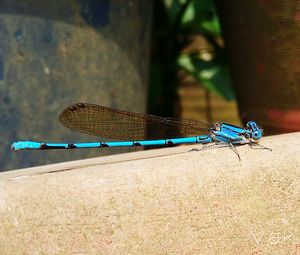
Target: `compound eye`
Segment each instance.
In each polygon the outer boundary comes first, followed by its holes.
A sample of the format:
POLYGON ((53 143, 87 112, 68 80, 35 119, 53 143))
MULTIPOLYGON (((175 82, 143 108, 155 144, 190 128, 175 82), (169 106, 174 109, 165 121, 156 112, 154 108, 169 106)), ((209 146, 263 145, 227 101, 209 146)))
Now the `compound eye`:
POLYGON ((254 137, 258 137, 258 132, 256 130, 254 133, 254 137))

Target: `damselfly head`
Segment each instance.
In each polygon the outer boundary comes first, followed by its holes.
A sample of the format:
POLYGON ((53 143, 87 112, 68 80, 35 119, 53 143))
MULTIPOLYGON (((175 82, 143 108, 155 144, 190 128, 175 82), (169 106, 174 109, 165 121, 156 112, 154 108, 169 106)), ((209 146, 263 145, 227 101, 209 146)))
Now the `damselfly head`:
POLYGON ((249 132, 250 138, 253 142, 257 142, 262 136, 263 134, 263 130, 256 124, 257 123, 253 121, 249 121, 246 126, 247 130, 251 132, 249 132))

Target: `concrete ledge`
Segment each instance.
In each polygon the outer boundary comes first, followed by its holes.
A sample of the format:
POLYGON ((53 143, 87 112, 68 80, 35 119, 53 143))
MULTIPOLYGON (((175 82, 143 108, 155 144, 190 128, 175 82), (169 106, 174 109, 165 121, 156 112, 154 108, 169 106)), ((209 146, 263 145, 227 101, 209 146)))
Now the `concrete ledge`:
POLYGON ((211 149, 198 152, 187 152, 200 145, 185 146, 144 151, 63 163, 0 173, 0 254, 207 254, 300 254, 300 227, 299 223, 300 209, 300 132, 282 135, 263 138, 261 144, 272 148, 273 152, 251 149, 247 146, 237 147, 243 161, 239 162, 235 154, 228 148, 211 149))

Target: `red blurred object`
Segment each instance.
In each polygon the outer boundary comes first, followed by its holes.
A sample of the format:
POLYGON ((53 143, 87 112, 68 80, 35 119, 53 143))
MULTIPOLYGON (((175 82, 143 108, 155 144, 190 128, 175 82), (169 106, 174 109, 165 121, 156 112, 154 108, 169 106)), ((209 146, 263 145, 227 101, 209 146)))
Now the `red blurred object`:
POLYGON ((225 44, 227 50, 232 72, 232 77, 239 107, 239 112, 244 123, 250 120, 256 121, 263 127, 267 134, 280 133, 294 131, 300 131, 300 14, 300 1, 292 0, 287 1, 285 0, 269 1, 263 0, 224 0, 216 2, 221 21, 225 44))
POLYGON ((277 129, 280 130, 284 131, 288 131, 292 132, 294 131, 298 131, 300 126, 300 110, 295 110, 285 111, 273 109, 270 109, 268 112, 268 117, 270 122, 273 123, 278 123, 277 129))

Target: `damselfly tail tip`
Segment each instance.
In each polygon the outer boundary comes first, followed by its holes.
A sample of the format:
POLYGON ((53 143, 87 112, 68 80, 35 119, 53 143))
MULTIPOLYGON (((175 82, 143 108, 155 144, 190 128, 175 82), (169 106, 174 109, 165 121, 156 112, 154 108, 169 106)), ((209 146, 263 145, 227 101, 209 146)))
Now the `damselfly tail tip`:
POLYGON ((15 144, 14 142, 11 146, 11 150, 14 150, 12 151, 17 150, 15 148, 15 144))
POLYGON ((26 142, 21 142, 17 141, 19 142, 14 142, 11 146, 11 150, 16 151, 20 150, 25 149, 24 146, 26 142))
POLYGON ((16 151, 20 150, 24 150, 39 149, 41 144, 41 143, 29 141, 17 141, 19 142, 14 142, 11 146, 11 150, 16 151))

